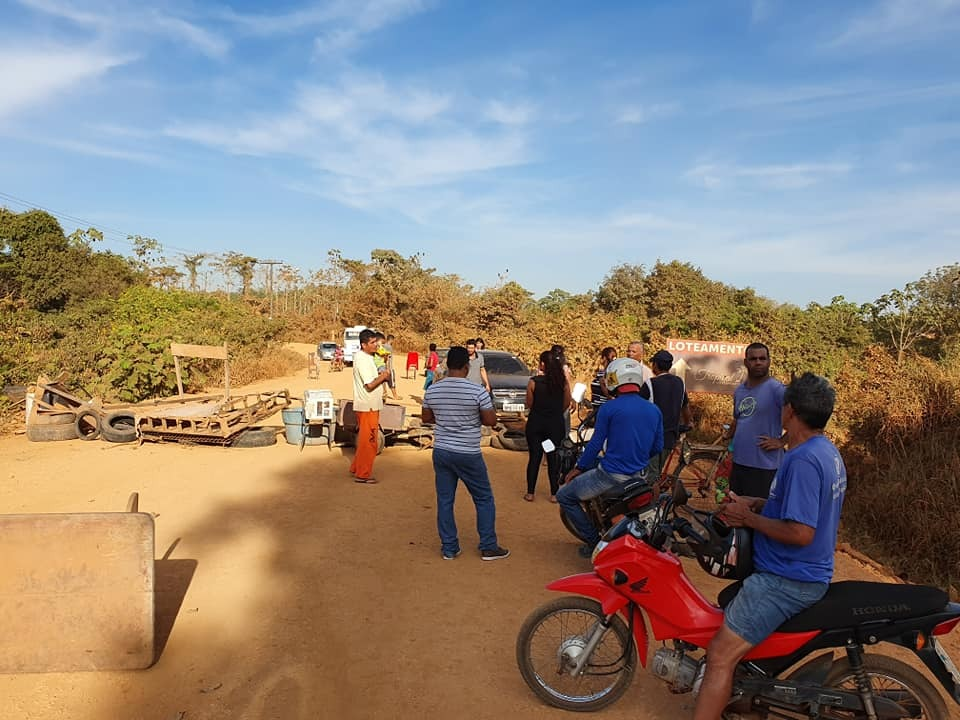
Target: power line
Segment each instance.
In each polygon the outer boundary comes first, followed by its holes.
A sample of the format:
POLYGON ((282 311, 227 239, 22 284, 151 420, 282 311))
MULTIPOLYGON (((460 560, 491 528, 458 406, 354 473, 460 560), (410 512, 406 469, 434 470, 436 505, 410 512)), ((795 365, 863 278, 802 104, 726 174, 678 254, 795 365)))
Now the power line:
MULTIPOLYGON (((113 241, 134 247, 135 243, 128 238, 138 236, 138 234, 128 232, 93 222, 65 213, 56 211, 33 202, 0 191, 0 199, 17 204, 27 209, 36 209, 41 210, 61 220, 67 220, 82 226, 95 228, 103 232, 105 236, 109 233, 113 241)), ((196 249, 186 249, 158 242, 161 249, 186 255, 191 253, 195 253, 196 249)))
POLYGON ((135 234, 129 233, 97 223, 94 223, 66 213, 58 212, 40 205, 0 191, 0 198, 20 205, 28 209, 37 209, 42 210, 55 217, 68 220, 71 222, 90 227, 95 227, 99 230, 108 232, 122 237, 122 241, 130 245, 134 244, 126 238, 135 234))

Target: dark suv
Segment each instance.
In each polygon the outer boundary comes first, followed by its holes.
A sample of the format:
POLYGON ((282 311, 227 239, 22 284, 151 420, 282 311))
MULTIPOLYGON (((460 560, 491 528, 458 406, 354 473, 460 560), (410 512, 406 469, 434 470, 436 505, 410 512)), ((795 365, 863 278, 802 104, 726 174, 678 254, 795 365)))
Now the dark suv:
MULTIPOLYGON (((498 413, 514 413, 521 414, 526 410, 525 403, 526 388, 531 376, 530 370, 518 356, 510 352, 493 350, 482 350, 484 364, 491 387, 491 393, 495 408, 498 413)), ((439 381, 446 373, 445 361, 448 348, 437 348, 440 361, 436 375, 439 381)))
POLYGON ((491 389, 491 393, 496 411, 503 413, 515 413, 522 414, 526 409, 525 403, 526 389, 531 376, 530 370, 520 358, 514 354, 509 352, 492 350, 482 350, 484 363, 491 389))

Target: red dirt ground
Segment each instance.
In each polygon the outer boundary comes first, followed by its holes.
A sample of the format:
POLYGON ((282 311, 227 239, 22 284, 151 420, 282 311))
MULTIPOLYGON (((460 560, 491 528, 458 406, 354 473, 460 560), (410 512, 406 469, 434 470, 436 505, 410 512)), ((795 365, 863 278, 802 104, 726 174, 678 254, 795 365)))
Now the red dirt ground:
MULTIPOLYGON (((157 664, 145 671, 0 675, 0 713, 5 718, 83 720, 133 718, 151 720, 313 720, 317 718, 491 718, 554 718, 571 716, 541 704, 523 683, 514 660, 515 635, 526 615, 553 595, 542 588, 552 578, 589 569, 542 490, 534 503, 522 502, 526 454, 484 449, 497 499, 499 537, 513 555, 502 562, 481 562, 477 552, 473 508, 465 491, 458 495, 457 514, 464 554, 451 563, 440 559, 430 453, 404 444, 387 448, 375 463, 380 485, 354 484, 348 472, 350 450, 284 444, 253 450, 168 444, 117 445, 101 442, 30 443, 21 435, 0 438, 0 513, 123 510, 130 491, 140 492, 140 510, 156 514, 157 558, 169 554, 157 567, 158 634, 163 645, 157 664)), ((599 716, 615 720, 688 717, 691 696, 675 696, 646 670, 640 668, 626 696, 599 716)), ((306 379, 305 372, 253 386, 248 390, 330 388, 337 397, 350 397, 350 372, 330 373, 323 369, 320 381, 306 379)), ((876 570, 838 553, 838 578, 878 578, 876 570)), ((423 381, 400 378, 399 389, 412 412, 423 381)), ((719 586, 694 566, 687 566, 694 581, 715 593, 719 586)), ((960 660, 956 631, 946 646, 960 660)), ((279 415, 268 424, 282 425, 279 415)))

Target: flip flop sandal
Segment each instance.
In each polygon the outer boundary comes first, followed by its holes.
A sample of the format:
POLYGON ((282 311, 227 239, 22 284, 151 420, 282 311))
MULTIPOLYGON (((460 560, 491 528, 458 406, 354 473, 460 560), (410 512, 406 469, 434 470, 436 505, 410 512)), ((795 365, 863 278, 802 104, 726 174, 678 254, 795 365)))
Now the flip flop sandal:
POLYGON ((373 476, 369 478, 356 478, 355 481, 356 483, 365 484, 376 484, 378 481, 373 476))

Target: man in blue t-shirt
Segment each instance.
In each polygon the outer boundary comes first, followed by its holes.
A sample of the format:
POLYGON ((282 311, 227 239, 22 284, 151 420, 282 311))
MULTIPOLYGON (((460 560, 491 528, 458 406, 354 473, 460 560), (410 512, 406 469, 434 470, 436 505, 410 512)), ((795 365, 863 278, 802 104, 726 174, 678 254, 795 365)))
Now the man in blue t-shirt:
POLYGON ((558 503, 586 543, 578 551, 582 557, 590 558, 599 538, 599 532, 583 510, 582 503, 632 479, 645 477, 650 458, 660 453, 663 447, 663 425, 661 413, 656 405, 640 397, 639 392, 644 379, 642 364, 630 358, 621 358, 612 361, 607 368, 605 379, 614 399, 603 404, 598 410, 593 434, 576 466, 565 476, 565 483, 556 494, 558 503), (597 457, 606 444, 603 458, 597 463, 597 457))
POLYGON ((781 461, 785 444, 782 434, 781 414, 785 385, 769 375, 770 363, 769 349, 761 343, 752 343, 746 347, 744 363, 747 370, 747 378, 735 389, 733 420, 725 436, 726 440, 733 438, 733 466, 730 476, 730 489, 740 495, 765 498, 781 461))
POLYGON ((782 425, 790 448, 771 486, 769 498, 742 497, 732 492, 723 516, 731 526, 754 528, 754 572, 743 581, 743 586, 724 611, 724 623, 708 646, 706 669, 693 720, 719 720, 730 695, 734 670, 742 657, 787 620, 822 599, 831 580, 839 519, 847 483, 845 466, 836 447, 822 433, 834 409, 835 392, 826 379, 807 372, 787 386, 783 398, 782 425))

